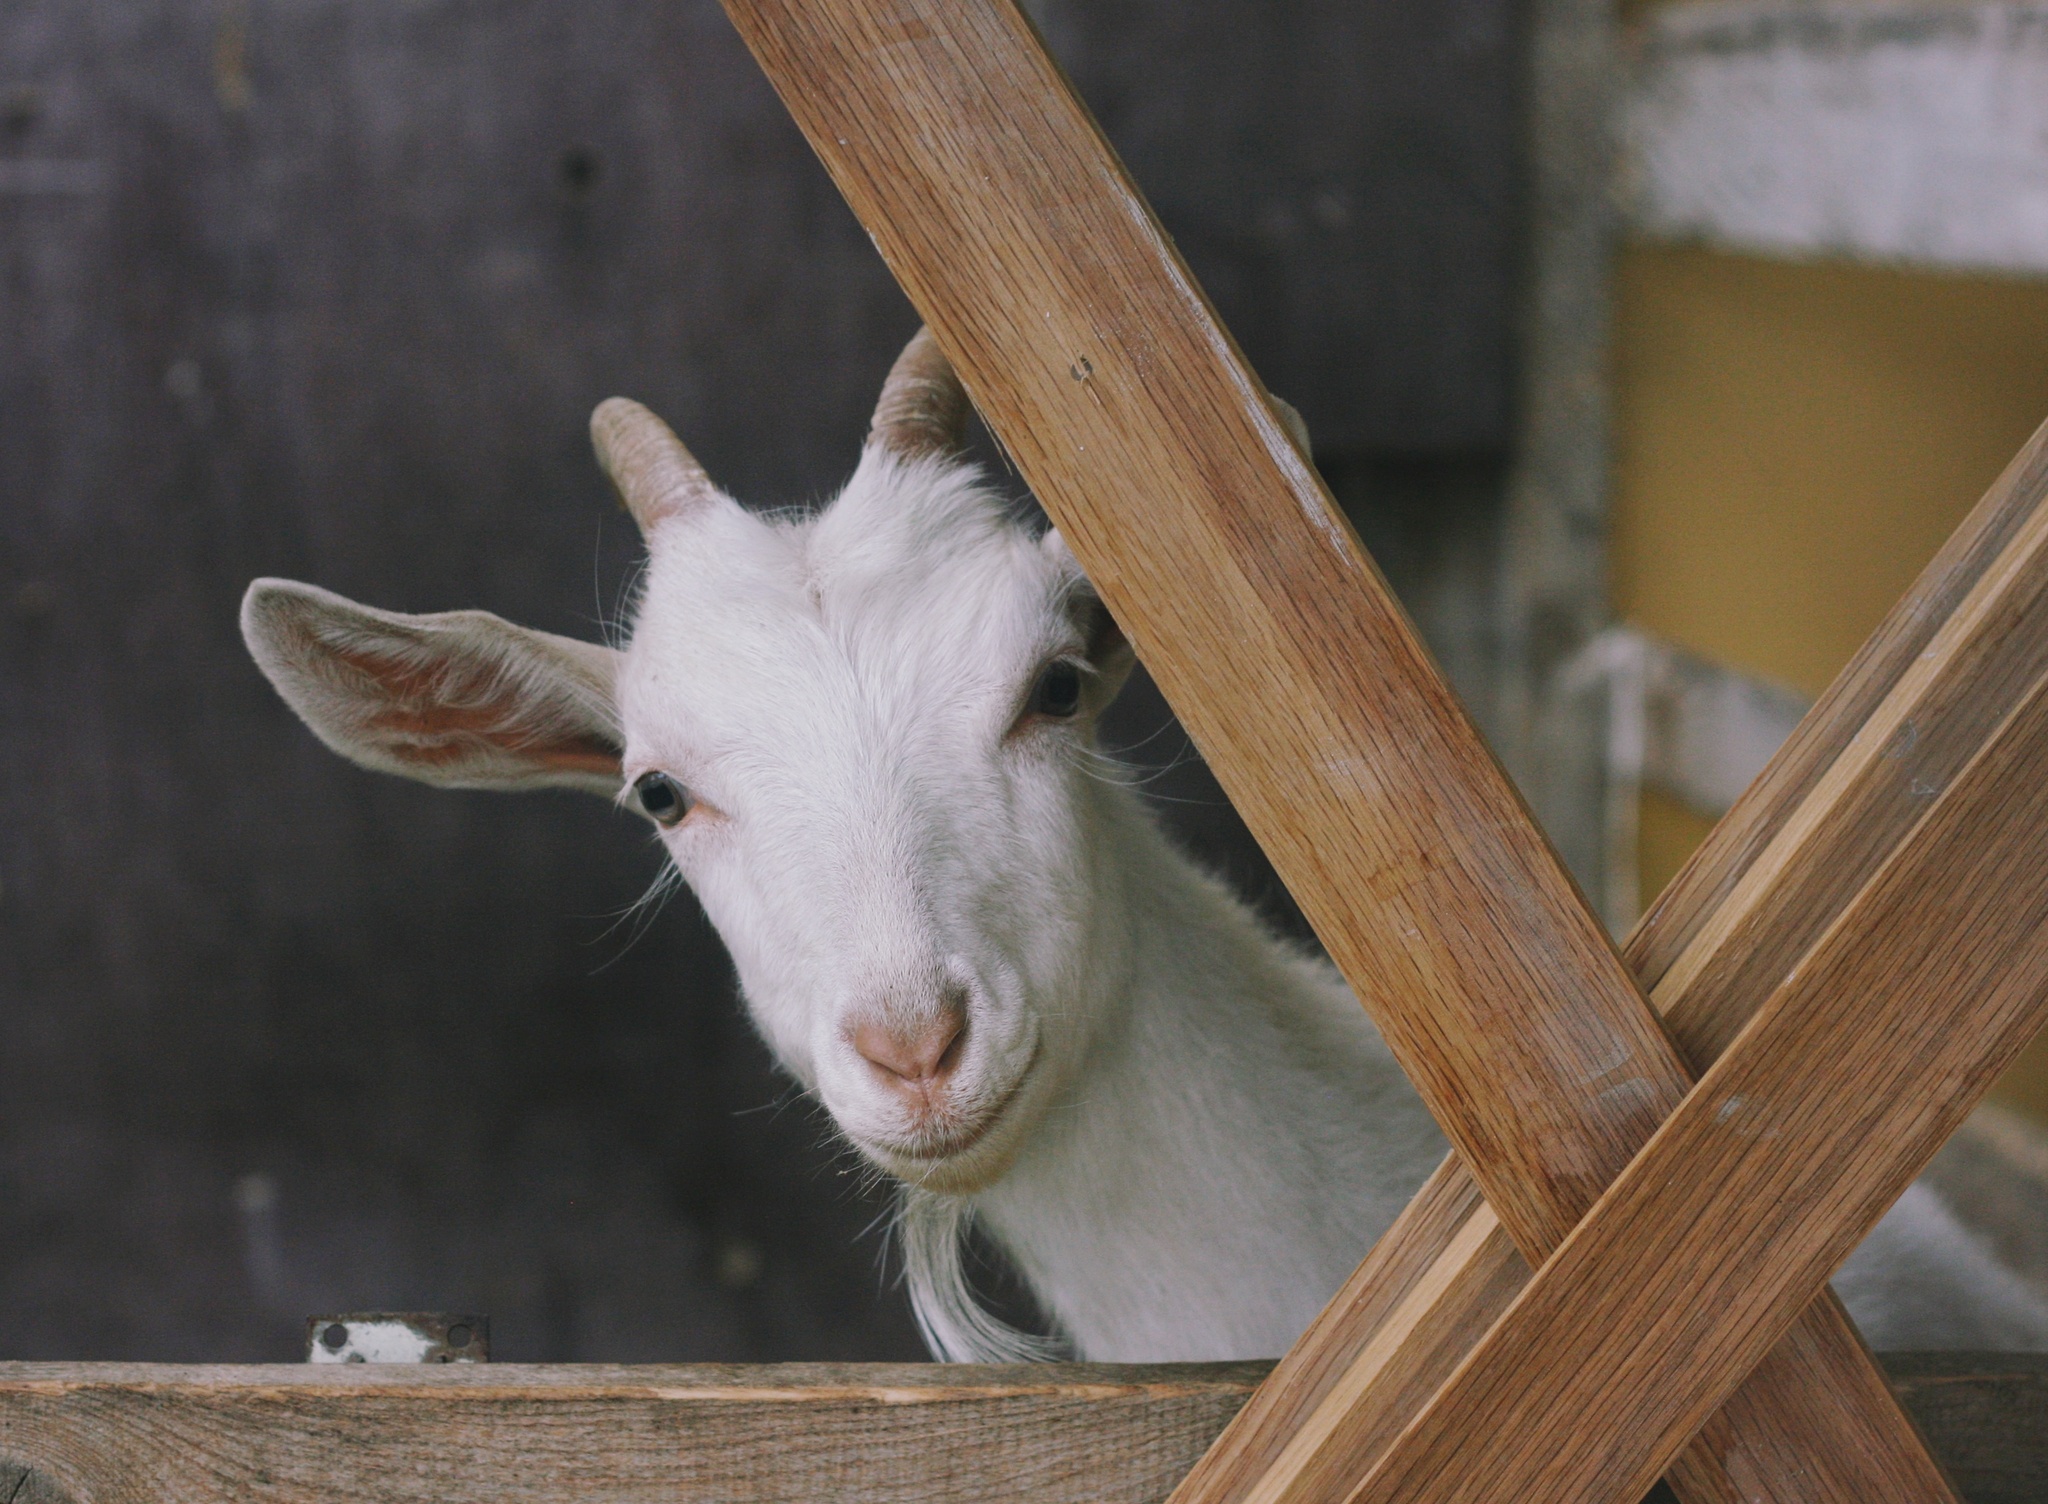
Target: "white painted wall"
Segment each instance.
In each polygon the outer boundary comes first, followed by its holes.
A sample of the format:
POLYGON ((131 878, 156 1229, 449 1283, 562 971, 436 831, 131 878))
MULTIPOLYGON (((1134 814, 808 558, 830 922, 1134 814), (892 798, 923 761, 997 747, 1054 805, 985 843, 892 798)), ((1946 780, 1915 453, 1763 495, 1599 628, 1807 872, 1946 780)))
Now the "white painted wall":
POLYGON ((1651 238, 1697 240, 1733 249, 1788 255, 1832 255, 1961 269, 2048 274, 2048 5, 1831 0, 1820 3, 1726 3, 1710 0, 1656 10, 1634 39, 1633 76, 1624 114, 1623 198, 1634 230, 1651 238))

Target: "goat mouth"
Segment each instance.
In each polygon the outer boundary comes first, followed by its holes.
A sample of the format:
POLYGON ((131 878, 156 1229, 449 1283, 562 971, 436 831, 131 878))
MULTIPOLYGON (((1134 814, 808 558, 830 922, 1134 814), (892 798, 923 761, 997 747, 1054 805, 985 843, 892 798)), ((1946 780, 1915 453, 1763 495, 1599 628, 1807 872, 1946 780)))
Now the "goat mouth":
POLYGON ((960 1132, 949 1137, 921 1139, 914 1143, 892 1147, 889 1152, 894 1158, 913 1163, 941 1163, 955 1158, 969 1151, 985 1137, 1000 1112, 986 1115, 960 1132))
POLYGON ((999 1100, 958 1131, 942 1137, 918 1137, 912 1140, 875 1144, 876 1149, 899 1167, 893 1171, 901 1178, 915 1181, 931 1171, 961 1158, 980 1145, 1007 1114, 1031 1076, 1038 1062, 1039 1050, 1035 1045, 1032 1055, 999 1100))

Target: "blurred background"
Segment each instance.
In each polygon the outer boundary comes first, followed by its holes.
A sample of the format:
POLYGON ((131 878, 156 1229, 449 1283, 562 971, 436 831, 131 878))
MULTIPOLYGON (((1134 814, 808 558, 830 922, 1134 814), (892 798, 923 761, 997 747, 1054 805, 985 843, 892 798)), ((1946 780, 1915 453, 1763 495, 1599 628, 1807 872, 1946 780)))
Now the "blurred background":
MULTIPOLYGON (((663 412, 723 485, 758 507, 824 499, 850 470, 882 372, 917 322, 713 1, 14 0, 0 16, 0 1358, 294 1359, 316 1310, 487 1311, 501 1360, 770 1360, 922 1357, 884 1248, 886 1208, 744 1023, 721 947, 686 894, 653 916, 629 912, 659 868, 643 826, 591 798, 442 793, 354 770, 317 745, 261 681, 234 628, 247 580, 282 573, 405 611, 472 606, 586 638, 617 622, 637 542, 588 457, 587 412, 616 391, 663 412)), ((1265 380, 1306 414, 1323 474, 1610 925, 1628 924, 2048 410, 2048 102, 2048 7, 1859 0, 1625 7, 1588 0, 1044 0, 1033 13, 1265 380), (1699 694, 1724 707, 1711 748, 1681 747, 1699 694)), ((1110 725, 1183 840, 1289 929, 1301 920, 1141 674, 1110 725)), ((1986 1137, 2024 1166, 2048 1111, 2048 1051, 2001 1085, 1986 1137)))

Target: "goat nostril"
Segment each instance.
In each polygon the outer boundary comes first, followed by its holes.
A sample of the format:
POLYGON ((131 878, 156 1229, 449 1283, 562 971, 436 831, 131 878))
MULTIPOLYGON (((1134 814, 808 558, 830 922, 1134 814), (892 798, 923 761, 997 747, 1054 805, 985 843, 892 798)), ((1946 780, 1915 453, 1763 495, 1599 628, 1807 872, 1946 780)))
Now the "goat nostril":
POLYGON ((942 1078, 951 1074, 958 1066, 964 1051, 967 1036, 964 1017, 950 1023, 950 1034, 935 1062, 935 1074, 942 1078))
POLYGON ((862 1023, 854 1028, 851 1040, 857 1053, 888 1075, 911 1085, 935 1084, 953 1072, 963 1052, 966 1033, 964 1016, 949 1011, 916 1032, 903 1032, 875 1023, 862 1023))

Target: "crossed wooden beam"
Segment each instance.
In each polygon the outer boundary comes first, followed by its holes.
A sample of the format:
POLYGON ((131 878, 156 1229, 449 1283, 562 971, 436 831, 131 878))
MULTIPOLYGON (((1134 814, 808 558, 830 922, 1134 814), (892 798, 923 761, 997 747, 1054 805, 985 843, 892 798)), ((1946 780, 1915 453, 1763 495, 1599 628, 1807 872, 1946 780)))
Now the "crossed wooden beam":
POLYGON ((1135 187, 1012 0, 725 0, 728 11, 1029 483, 1065 535, 1456 1149, 1173 1498, 1176 1504, 1489 1500, 1631 1503, 1662 1474, 1685 1501, 1928 1501, 1955 1497, 1824 1282, 2037 1029, 2048 1001, 2048 627, 2048 439, 2037 436, 1618 954, 1568 879, 1135 187))

